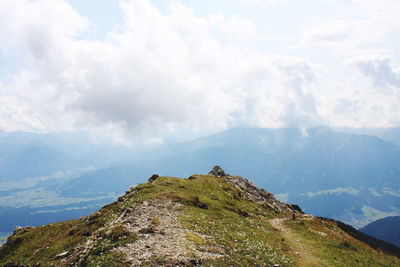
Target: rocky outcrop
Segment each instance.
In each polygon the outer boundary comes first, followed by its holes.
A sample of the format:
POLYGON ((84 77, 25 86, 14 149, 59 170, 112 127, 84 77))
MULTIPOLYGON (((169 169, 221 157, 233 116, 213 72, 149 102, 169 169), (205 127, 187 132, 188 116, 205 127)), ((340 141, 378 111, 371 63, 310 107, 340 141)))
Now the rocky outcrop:
POLYGON ((148 182, 152 183, 152 182, 156 181, 159 177, 159 175, 157 174, 153 174, 148 180, 148 182))
POLYGON ((273 194, 261 188, 261 189, 257 187, 247 179, 239 176, 228 176, 223 180, 228 184, 232 184, 241 191, 242 197, 246 198, 252 201, 254 201, 271 211, 278 212, 299 212, 300 208, 296 205, 296 207, 290 204, 285 203, 276 199, 273 194))
MULTIPOLYGON (((249 179, 243 178, 239 176, 232 176, 225 173, 224 169, 217 165, 207 174, 223 179, 225 183, 233 185, 241 191, 241 197, 243 197, 256 202, 260 204, 266 208, 271 211, 278 212, 298 212, 303 213, 299 206, 285 203, 276 199, 273 194, 261 188, 256 187, 249 179)), ((191 180, 191 177, 187 178, 191 180)))
POLYGON ((217 165, 213 167, 213 169, 207 174, 217 177, 221 177, 226 176, 225 171, 219 166, 217 165))

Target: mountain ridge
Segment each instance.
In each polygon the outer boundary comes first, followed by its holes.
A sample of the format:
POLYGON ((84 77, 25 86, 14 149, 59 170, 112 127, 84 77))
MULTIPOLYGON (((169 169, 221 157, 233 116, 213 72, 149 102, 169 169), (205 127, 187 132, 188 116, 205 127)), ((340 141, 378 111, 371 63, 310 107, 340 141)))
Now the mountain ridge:
POLYGON ((400 248, 400 216, 390 216, 378 220, 371 223, 359 229, 362 232, 379 239, 384 240, 395 245, 400 248))
POLYGON ((280 129, 234 128, 217 134, 172 146, 161 153, 153 153, 153 157, 149 156, 144 160, 118 165, 83 176, 78 180, 67 181, 64 188, 69 189, 61 193, 70 196, 84 193, 87 188, 93 188, 92 192, 101 192, 98 194, 107 194, 109 188, 122 189, 126 188, 127 184, 141 181, 141 177, 148 177, 154 169, 179 177, 185 177, 194 172, 204 173, 212 163, 225 166, 235 173, 245 177, 251 177, 257 186, 267 188, 283 200, 298 203, 308 212, 319 216, 330 217, 350 223, 356 227, 360 227, 386 214, 400 214, 400 185, 396 174, 400 172, 400 147, 377 137, 336 132, 328 128, 313 128, 306 131, 294 128, 280 129), (331 203, 330 207, 318 205, 314 203, 331 203))
POLYGON ((399 258, 377 251, 370 246, 354 238, 338 226, 336 222, 316 217, 302 213, 298 206, 279 201, 270 193, 253 185, 248 179, 223 173, 217 171, 204 175, 192 175, 184 179, 154 175, 145 183, 132 187, 115 202, 107 205, 93 214, 74 220, 49 225, 16 229, 14 233, 0 249, 0 264, 8 266, 34 265, 47 266, 53 265, 62 266, 133 266, 218 265, 250 265, 269 266, 275 264, 286 266, 304 265, 308 263, 338 266, 358 263, 362 265, 390 265, 400 264, 399 258))

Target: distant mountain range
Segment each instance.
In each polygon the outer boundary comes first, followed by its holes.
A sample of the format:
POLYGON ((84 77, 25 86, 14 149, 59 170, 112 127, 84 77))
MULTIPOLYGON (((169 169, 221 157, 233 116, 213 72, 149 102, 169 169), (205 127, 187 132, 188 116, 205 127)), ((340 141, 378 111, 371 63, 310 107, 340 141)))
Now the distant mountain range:
POLYGON ((67 181, 63 186, 62 195, 74 197, 84 194, 107 194, 109 189, 120 193, 127 184, 141 182, 140 177, 150 176, 153 170, 178 176, 188 176, 192 170, 201 173, 214 164, 219 164, 230 172, 251 177, 257 185, 268 189, 283 200, 299 204, 308 212, 321 216, 337 218, 358 226, 389 214, 400 214, 400 149, 397 145, 374 136, 343 133, 324 128, 311 129, 305 132, 298 129, 258 129, 236 128, 218 134, 165 148, 162 153, 155 152, 152 160, 137 161, 127 164, 118 165, 83 176, 79 179, 67 181))
POLYGON ((376 221, 369 224, 359 230, 365 233, 378 239, 380 239, 393 244, 400 248, 400 216, 390 216, 376 221))
MULTIPOLYGON (((37 198, 40 193, 43 198, 40 203, 45 203, 46 210, 57 200, 57 205, 65 203, 82 203, 73 209, 87 208, 83 203, 96 200, 102 203, 111 197, 122 194, 129 186, 143 182, 143 177, 150 177, 154 172, 185 178, 193 173, 205 173, 210 167, 219 164, 228 172, 251 178, 257 186, 265 188, 283 201, 299 204, 306 212, 320 216, 338 219, 359 227, 383 217, 400 214, 400 147, 396 144, 400 139, 400 128, 388 129, 335 129, 320 127, 304 130, 295 128, 268 129, 260 128, 235 128, 213 135, 182 143, 149 148, 143 147, 139 149, 109 146, 97 147, 86 139, 72 135, 64 137, 22 134, 15 135, 9 134, 3 138, 0 133, 0 155, 4 163, 8 160, 16 163, 3 165, 0 160, 0 167, 18 166, 22 172, 15 171, 15 178, 47 175, 56 171, 77 170, 61 179, 51 179, 16 188, 4 173, 0 173, 0 181, 9 180, 0 184, 7 190, 0 188, 0 203, 8 203, 8 199, 17 200, 20 194, 37 198), (19 149, 14 149, 17 143, 19 149)), ((13 205, 20 207, 31 203, 26 202, 13 205)), ((53 208, 62 213, 63 209, 53 208)), ((0 232, 4 231, 0 222, 0 232)), ((1 214, 7 216, 8 210, 1 214)), ((13 207, 7 205, 7 210, 13 207)))
POLYGON ((398 128, 341 128, 335 129, 338 131, 353 134, 375 136, 392 143, 397 145, 400 146, 400 128, 396 127, 398 128))

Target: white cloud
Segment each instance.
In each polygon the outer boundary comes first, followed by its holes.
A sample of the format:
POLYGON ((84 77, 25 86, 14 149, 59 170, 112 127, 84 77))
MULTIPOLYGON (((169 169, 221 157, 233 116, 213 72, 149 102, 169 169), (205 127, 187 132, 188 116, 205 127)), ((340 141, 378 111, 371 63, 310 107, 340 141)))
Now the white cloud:
MULTIPOLYGON (((126 20, 123 33, 114 36, 112 42, 91 41, 77 36, 83 29, 89 30, 88 23, 63 1, 45 1, 29 2, 15 7, 20 13, 29 14, 28 8, 33 11, 30 17, 18 16, 9 16, 10 21, 17 29, 8 43, 19 43, 23 57, 30 58, 28 68, 16 74, 10 83, 2 88, 15 96, 24 108, 11 119, 1 118, 8 123, 6 129, 14 129, 19 127, 8 125, 14 121, 36 130, 52 130, 95 127, 117 135, 129 136, 148 135, 157 137, 163 131, 180 127, 191 129, 218 129, 237 124, 252 124, 262 126, 278 126, 297 123, 292 116, 301 116, 308 120, 307 115, 316 116, 315 103, 311 92, 307 92, 307 86, 313 82, 313 70, 310 63, 302 59, 273 57, 245 50, 231 43, 227 48, 212 35, 215 30, 222 31, 227 37, 238 36, 257 37, 255 27, 248 21, 235 16, 226 18, 220 14, 204 18, 197 17, 192 10, 177 2, 171 4, 166 16, 148 1, 133 0, 120 3, 126 20), (37 17, 41 17, 42 23, 36 23, 26 28, 37 17), (61 7, 65 8, 67 14, 61 15, 61 7), (70 19, 80 23, 69 24, 70 19), (48 17, 42 14, 54 14, 48 17)), ((1 36, 9 34, 9 27, 1 30, 1 36)))
POLYGON ((219 13, 210 15, 210 24, 215 27, 219 28, 225 34, 230 38, 236 38, 246 40, 255 38, 256 39, 261 38, 255 28, 254 24, 247 20, 242 18, 235 14, 227 18, 226 19, 222 12, 217 12, 219 13))
POLYGON ((361 74, 367 77, 371 78, 374 87, 376 87, 383 90, 381 92, 392 93, 394 89, 400 88, 400 70, 394 69, 391 65, 391 59, 387 57, 367 57, 359 57, 353 58, 349 63, 356 68, 361 74))
MULTIPOLYGON (((95 25, 62 0, 15 1, 5 0, 0 2, 0 48, 3 54, 14 56, 17 69, 13 74, 0 80, 0 128, 7 130, 24 130, 47 131, 78 129, 95 130, 122 143, 135 137, 160 142, 165 133, 183 129, 191 131, 204 130, 219 130, 236 125, 249 125, 267 127, 292 126, 306 126, 322 124, 369 126, 378 122, 385 126, 399 123, 399 99, 382 94, 382 88, 393 87, 399 82, 395 61, 351 61, 350 70, 358 70, 354 79, 339 81, 322 66, 302 57, 267 54, 259 49, 260 42, 268 45, 270 41, 260 37, 259 28, 249 18, 217 12, 201 17, 192 9, 177 1, 170 2, 167 12, 162 12, 148 0, 133 0, 119 2, 125 20, 119 33, 109 34, 105 41, 92 38, 95 25)), ((342 18, 324 21, 320 25, 303 33, 303 45, 327 44, 357 54, 357 46, 375 40, 382 40, 388 32, 384 27, 397 19, 393 16, 387 18, 367 4, 361 3, 364 12, 360 20, 352 21, 342 18), (366 17, 365 12, 371 12, 371 21, 366 17)))
POLYGON ((31 128, 38 129, 43 129, 42 123, 28 114, 26 105, 17 99, 18 98, 4 96, 6 97, 0 97, 0 117, 2 118, 0 121, 0 129, 7 131, 15 131, 20 130, 25 131, 33 129, 31 128))
POLYGON ((324 190, 318 191, 314 193, 310 192, 305 193, 311 198, 315 196, 324 195, 339 195, 339 196, 343 194, 358 195, 358 194, 360 191, 354 188, 349 187, 343 188, 340 187, 335 189, 324 190))
POLYGON ((371 44, 382 42, 390 28, 388 26, 390 23, 384 19, 380 18, 370 18, 357 20, 332 19, 319 21, 314 23, 319 26, 307 30, 302 34, 300 42, 293 47, 300 48, 319 46, 327 46, 332 48, 341 53, 347 54, 358 48, 362 45, 371 44))
POLYGON ((372 0, 353 0, 350 4, 344 5, 339 1, 331 1, 332 11, 328 16, 316 16, 309 18, 312 26, 304 31, 300 37, 300 42, 293 47, 300 48, 319 46, 328 46, 333 48, 339 52, 347 54, 368 44, 378 44, 384 42, 387 37, 395 31, 400 30, 400 18, 398 15, 400 11, 400 2, 389 0, 380 1, 372 0))
POLYGON ((17 48, 30 50, 32 56, 39 58, 43 58, 51 52, 50 48, 57 42, 61 41, 65 38, 76 37, 81 33, 89 28, 89 23, 85 18, 80 16, 67 2, 58 0, 54 1, 50 0, 40 0, 36 1, 22 0, 17 1, 7 0, 3 0, 0 4, 0 48, 5 50, 17 48))

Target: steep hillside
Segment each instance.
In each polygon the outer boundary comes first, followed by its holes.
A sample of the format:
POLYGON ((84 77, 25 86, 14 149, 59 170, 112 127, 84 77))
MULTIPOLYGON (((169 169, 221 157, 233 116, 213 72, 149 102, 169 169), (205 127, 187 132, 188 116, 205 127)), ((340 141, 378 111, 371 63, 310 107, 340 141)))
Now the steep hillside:
POLYGON ((393 266, 400 265, 399 258, 388 254, 400 255, 399 250, 388 244, 365 238, 369 245, 353 237, 360 237, 355 229, 334 221, 303 214, 298 206, 279 201, 270 193, 253 185, 249 180, 236 176, 226 175, 220 168, 214 168, 210 175, 193 175, 184 179, 153 175, 148 182, 132 187, 115 202, 105 206, 97 212, 79 219, 37 227, 17 228, 14 233, 0 249, 0 265, 13 266, 17 265, 42 266, 152 266, 156 265, 173 266, 178 264, 212 266, 269 266, 276 264, 283 266, 393 266))
POLYGON ((375 221, 358 230, 379 239, 384 240, 393 244, 400 248, 400 216, 391 216, 375 221))

